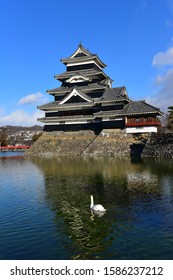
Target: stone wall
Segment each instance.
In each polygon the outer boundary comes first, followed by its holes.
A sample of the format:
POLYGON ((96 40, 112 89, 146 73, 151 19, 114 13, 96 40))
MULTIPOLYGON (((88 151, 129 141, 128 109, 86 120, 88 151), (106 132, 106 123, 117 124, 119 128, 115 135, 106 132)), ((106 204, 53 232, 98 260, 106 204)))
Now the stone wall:
POLYGON ((120 130, 109 130, 105 129, 98 133, 94 133, 93 131, 61 132, 44 132, 42 135, 32 146, 26 153, 26 156, 48 156, 46 157, 55 156, 67 155, 100 156, 129 156, 131 152, 130 145, 134 143, 134 138, 130 135, 126 134, 120 130))
POLYGON ((151 133, 149 136, 145 146, 142 153, 142 157, 152 157, 159 158, 172 159, 173 157, 173 133, 151 133))
POLYGON ((105 157, 116 156, 120 157, 123 156, 129 156, 133 157, 140 156, 144 157, 167 158, 173 158, 173 133, 158 133, 131 135, 133 134, 127 134, 121 130, 111 130, 105 129, 100 132, 96 133, 90 130, 84 131, 62 132, 43 132, 42 136, 32 145, 30 149, 26 151, 26 156, 42 156, 46 157, 70 155, 71 156, 77 155, 88 156, 101 156, 105 157))

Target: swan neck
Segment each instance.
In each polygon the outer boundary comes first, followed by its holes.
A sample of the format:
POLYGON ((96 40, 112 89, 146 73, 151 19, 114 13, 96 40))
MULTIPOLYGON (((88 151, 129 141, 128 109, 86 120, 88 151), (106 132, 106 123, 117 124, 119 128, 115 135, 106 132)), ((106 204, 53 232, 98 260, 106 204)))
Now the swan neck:
POLYGON ((94 199, 92 195, 91 196, 91 203, 90 207, 91 209, 94 205, 94 199))

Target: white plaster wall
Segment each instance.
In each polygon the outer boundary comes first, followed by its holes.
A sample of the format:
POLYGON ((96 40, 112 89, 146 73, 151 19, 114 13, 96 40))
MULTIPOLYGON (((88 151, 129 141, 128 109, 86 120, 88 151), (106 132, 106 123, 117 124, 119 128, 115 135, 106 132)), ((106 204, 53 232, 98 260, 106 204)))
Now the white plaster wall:
POLYGON ((149 126, 151 127, 129 127, 125 129, 125 132, 128 133, 147 133, 156 132, 157 134, 157 127, 153 126, 149 126))

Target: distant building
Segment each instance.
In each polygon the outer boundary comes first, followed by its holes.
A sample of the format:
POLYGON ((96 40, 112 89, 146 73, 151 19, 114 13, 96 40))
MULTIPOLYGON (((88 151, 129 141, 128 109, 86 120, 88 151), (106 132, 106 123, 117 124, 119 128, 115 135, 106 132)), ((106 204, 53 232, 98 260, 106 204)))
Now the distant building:
POLYGON ((91 53, 80 44, 77 49, 69 58, 60 59, 66 67, 66 71, 54 77, 62 83, 60 87, 46 91, 47 93, 54 96, 54 101, 37 107, 41 110, 45 111, 45 117, 37 119, 44 123, 44 131, 52 131, 85 130, 89 129, 96 130, 102 130, 103 128, 114 129, 119 128, 125 130, 126 133, 134 133, 157 132, 157 128, 160 124, 160 123, 156 116, 162 115, 159 109, 152 106, 143 101, 131 101, 129 98, 125 87, 112 87, 113 80, 102 71, 106 66, 97 55, 91 53))

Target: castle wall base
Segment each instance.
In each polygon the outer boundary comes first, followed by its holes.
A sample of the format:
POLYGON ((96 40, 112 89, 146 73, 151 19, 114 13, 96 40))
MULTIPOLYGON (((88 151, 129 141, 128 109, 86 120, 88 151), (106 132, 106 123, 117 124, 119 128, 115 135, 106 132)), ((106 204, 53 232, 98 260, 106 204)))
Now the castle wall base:
POLYGON ((130 156, 131 152, 130 146, 133 144, 134 140, 133 135, 127 134, 123 131, 119 129, 114 130, 110 129, 104 129, 100 132, 96 133, 91 130, 74 131, 68 132, 69 131, 49 132, 43 132, 42 136, 36 141, 26 153, 27 156, 36 156, 55 157, 67 155, 74 156, 72 155, 91 156, 106 156, 104 157, 113 156, 130 156))

